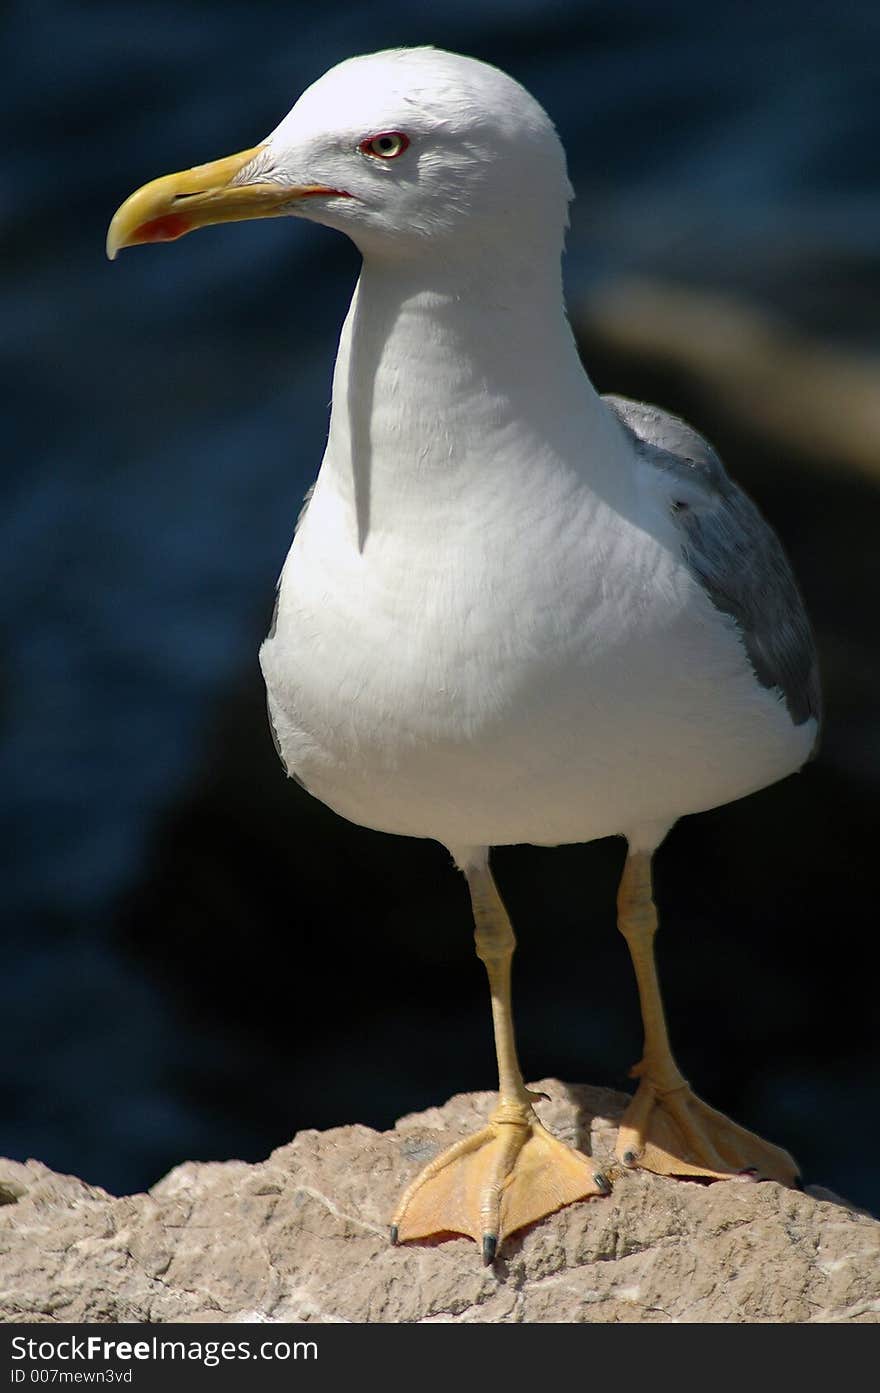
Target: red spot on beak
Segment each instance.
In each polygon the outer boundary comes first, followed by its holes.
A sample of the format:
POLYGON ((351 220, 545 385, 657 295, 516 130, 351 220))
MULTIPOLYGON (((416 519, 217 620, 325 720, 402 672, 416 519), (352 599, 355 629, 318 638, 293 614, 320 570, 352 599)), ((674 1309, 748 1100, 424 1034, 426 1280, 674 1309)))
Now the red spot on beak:
POLYGON ((190 220, 180 214, 171 213, 146 222, 137 228, 131 240, 138 243, 149 243, 175 240, 191 230, 193 225, 190 220))

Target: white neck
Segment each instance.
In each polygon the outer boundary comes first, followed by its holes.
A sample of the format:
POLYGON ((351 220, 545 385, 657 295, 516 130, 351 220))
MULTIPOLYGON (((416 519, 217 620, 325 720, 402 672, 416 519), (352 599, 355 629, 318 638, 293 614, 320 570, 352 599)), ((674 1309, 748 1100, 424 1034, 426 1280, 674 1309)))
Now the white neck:
POLYGON ((330 430, 320 485, 334 487, 362 550, 372 532, 406 527, 429 516, 440 528, 478 480, 491 489, 497 478, 504 490, 516 489, 524 479, 510 476, 583 457, 585 472, 600 477, 617 462, 615 427, 583 370, 564 312, 558 259, 545 257, 513 268, 488 257, 470 265, 384 260, 367 257, 342 331, 335 372, 330 430))

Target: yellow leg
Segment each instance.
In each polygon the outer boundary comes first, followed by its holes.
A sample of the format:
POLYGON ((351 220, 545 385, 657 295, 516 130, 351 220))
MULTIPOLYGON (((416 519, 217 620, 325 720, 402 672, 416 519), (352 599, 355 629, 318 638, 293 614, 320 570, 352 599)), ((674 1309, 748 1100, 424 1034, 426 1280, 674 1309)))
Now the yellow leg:
POLYGON ((607 1194, 610 1186, 588 1157, 557 1140, 538 1122, 531 1105, 539 1096, 526 1089, 516 1053, 511 1002, 511 964, 515 940, 510 921, 486 863, 466 870, 475 922, 476 951, 486 967, 489 980, 499 1078, 499 1102, 486 1127, 445 1150, 416 1177, 403 1194, 391 1223, 392 1242, 403 1242, 446 1233, 463 1233, 481 1244, 484 1263, 492 1262, 500 1242, 509 1234, 576 1200, 607 1194))
POLYGON ((638 985, 644 1029, 644 1056, 630 1073, 641 1080, 637 1092, 621 1121, 616 1150, 617 1158, 627 1166, 640 1167, 660 1174, 721 1179, 737 1176, 777 1180, 790 1185, 797 1181, 797 1166, 788 1153, 739 1126, 698 1099, 680 1072, 671 1051, 652 947, 658 919, 652 897, 650 853, 635 853, 628 856, 618 894, 618 926, 628 943, 638 985))

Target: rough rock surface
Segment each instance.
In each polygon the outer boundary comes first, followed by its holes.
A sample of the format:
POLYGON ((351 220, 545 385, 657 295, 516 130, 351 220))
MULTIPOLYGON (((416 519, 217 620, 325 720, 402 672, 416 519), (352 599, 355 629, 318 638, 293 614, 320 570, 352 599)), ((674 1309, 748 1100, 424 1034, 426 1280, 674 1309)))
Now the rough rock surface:
MULTIPOLYGON (((774 1183, 686 1183, 630 1172, 615 1175, 612 1197, 570 1207, 508 1241, 495 1270, 482 1268, 476 1246, 466 1239, 392 1249, 386 1223, 400 1188, 435 1151, 482 1121, 492 1103, 490 1094, 456 1096, 443 1107, 404 1118, 387 1134, 358 1125, 322 1132, 304 1131, 261 1163, 184 1163, 145 1194, 118 1198, 36 1163, 0 1162, 0 1312, 4 1321, 280 1321, 880 1322, 880 1223, 825 1191, 792 1192, 774 1183)), ((557 1134, 590 1150, 608 1170, 616 1120, 626 1100, 620 1094, 548 1081, 536 1085, 553 1099, 539 1106, 542 1118, 557 1134)))

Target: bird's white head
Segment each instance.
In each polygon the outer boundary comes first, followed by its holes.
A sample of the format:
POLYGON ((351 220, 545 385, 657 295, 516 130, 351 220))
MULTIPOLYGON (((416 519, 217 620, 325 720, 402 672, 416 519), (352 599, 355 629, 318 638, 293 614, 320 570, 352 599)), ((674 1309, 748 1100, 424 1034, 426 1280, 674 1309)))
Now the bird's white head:
POLYGON ((151 182, 131 196, 115 215, 108 236, 108 255, 137 242, 172 240, 201 225, 244 218, 289 215, 307 218, 345 231, 366 254, 465 255, 476 244, 490 248, 508 239, 515 225, 519 245, 526 248, 537 239, 557 253, 561 246, 571 194, 562 147, 546 112, 517 82, 491 65, 433 48, 397 49, 348 60, 333 68, 303 93, 288 115, 263 143, 237 155, 151 182))

